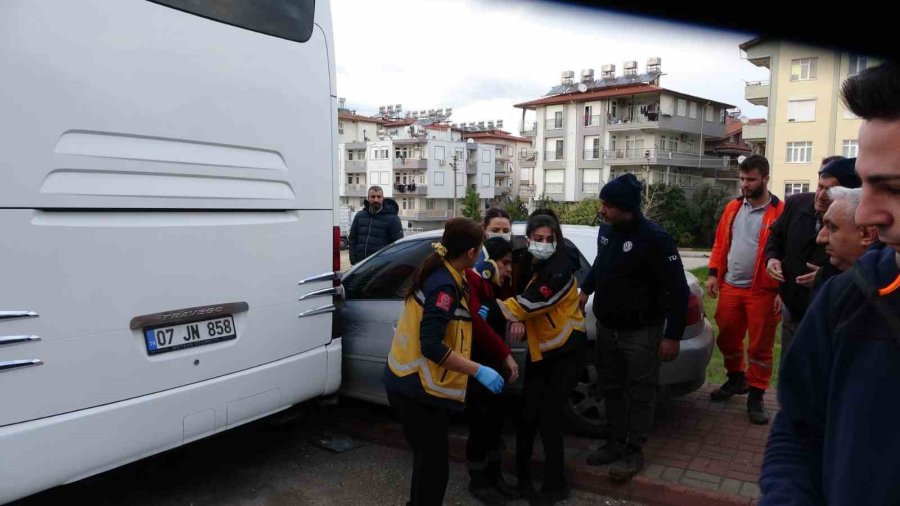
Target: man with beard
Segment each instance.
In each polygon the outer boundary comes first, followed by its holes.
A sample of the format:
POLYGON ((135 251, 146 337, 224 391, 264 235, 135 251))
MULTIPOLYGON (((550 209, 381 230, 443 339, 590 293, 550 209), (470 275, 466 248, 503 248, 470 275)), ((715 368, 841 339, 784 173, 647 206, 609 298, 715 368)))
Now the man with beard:
POLYGON ((384 198, 383 189, 378 186, 371 186, 368 191, 364 209, 357 213, 352 223, 349 238, 349 250, 350 262, 354 265, 386 246, 403 237, 402 225, 398 216, 398 206, 394 200, 384 198))
POLYGON ((749 420, 755 424, 767 424, 769 419, 762 400, 772 374, 775 333, 781 313, 774 310, 779 283, 767 275, 763 252, 772 225, 783 211, 784 204, 768 191, 769 163, 763 156, 753 155, 744 160, 740 165, 741 196, 727 204, 719 221, 709 263, 709 276, 706 286, 708 295, 713 298, 719 297, 715 318, 719 328, 717 344, 723 355, 728 381, 710 395, 712 401, 725 401, 733 396, 749 393, 747 404, 749 420), (749 345, 747 351, 749 366, 745 364, 744 339, 749 330, 749 345))

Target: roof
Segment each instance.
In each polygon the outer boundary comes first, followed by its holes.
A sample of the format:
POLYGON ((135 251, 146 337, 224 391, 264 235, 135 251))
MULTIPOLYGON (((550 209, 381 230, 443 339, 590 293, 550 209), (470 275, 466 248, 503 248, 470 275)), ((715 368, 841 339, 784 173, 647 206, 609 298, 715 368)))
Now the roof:
POLYGON ((342 120, 361 121, 365 122, 369 122, 379 124, 383 123, 383 120, 380 118, 369 117, 346 112, 342 112, 338 111, 338 118, 342 120))
POLYGON ((767 120, 762 118, 755 118, 753 119, 749 119, 746 125, 753 126, 767 123, 767 120))
POLYGON ((764 37, 757 37, 750 40, 739 45, 739 49, 747 51, 746 50, 763 42, 766 40, 764 37))
POLYGON ((579 102, 640 94, 664 92, 681 97, 703 102, 708 102, 728 108, 734 108, 734 105, 695 96, 649 84, 636 84, 593 91, 568 93, 540 98, 535 100, 514 105, 516 108, 531 109, 541 106, 561 104, 577 101, 579 102))
POLYGON ((739 133, 743 130, 744 124, 742 121, 734 118, 728 117, 726 120, 725 132, 724 137, 729 137, 735 135, 739 133))
POLYGON ((473 132, 463 131, 463 138, 482 139, 498 139, 531 144, 531 139, 512 135, 510 133, 500 130, 494 130, 490 131, 483 131, 473 132))
POLYGON ((397 120, 386 120, 381 123, 386 127, 396 127, 409 126, 415 124, 418 120, 411 118, 407 119, 397 120))
POLYGON ((426 125, 425 128, 428 129, 433 129, 447 131, 445 130, 450 130, 450 125, 438 123, 431 123, 433 124, 426 125))

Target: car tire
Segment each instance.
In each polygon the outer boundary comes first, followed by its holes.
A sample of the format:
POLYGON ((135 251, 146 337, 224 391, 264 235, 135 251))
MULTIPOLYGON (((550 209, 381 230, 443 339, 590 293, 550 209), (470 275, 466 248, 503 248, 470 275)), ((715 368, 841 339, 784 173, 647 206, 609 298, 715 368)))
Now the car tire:
POLYGON ((599 438, 606 437, 607 431, 605 405, 599 390, 598 374, 594 357, 593 343, 589 343, 589 349, 580 355, 581 363, 575 386, 570 394, 565 409, 565 417, 570 429, 579 434, 591 437, 599 438))
POLYGON ((348 238, 342 236, 340 239, 340 248, 341 250, 345 250, 349 249, 349 242, 348 238))

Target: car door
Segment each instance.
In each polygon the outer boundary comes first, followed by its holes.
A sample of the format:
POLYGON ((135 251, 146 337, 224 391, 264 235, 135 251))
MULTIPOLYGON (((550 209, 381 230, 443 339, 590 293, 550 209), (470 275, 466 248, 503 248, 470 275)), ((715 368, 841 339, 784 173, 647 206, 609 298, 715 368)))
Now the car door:
POLYGON ((434 237, 398 242, 383 249, 350 272, 343 280, 345 299, 341 308, 343 337, 342 394, 387 405, 387 400, 381 378, 390 348, 393 335, 403 307, 403 293, 411 283, 413 273, 432 251, 431 243, 434 237))

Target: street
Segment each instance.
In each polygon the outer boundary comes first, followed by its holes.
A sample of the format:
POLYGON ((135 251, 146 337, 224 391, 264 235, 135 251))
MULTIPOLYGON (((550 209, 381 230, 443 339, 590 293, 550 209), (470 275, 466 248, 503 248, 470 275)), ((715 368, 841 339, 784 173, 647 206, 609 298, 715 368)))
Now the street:
MULTIPOLYGON (((352 416, 353 412, 337 407, 321 407, 312 402, 299 409, 295 407, 288 414, 298 418, 277 415, 70 485, 43 492, 12 504, 16 506, 30 506, 67 503, 168 506, 209 505, 389 505, 405 503, 412 465, 409 451, 354 440, 356 448, 340 453, 320 448, 309 441, 329 433, 341 416, 352 416)), ((479 505, 467 492, 468 478, 464 464, 452 461, 445 505, 479 505)), ((566 504, 623 506, 637 504, 574 491, 566 504)), ((372 407, 381 418, 388 417, 386 410, 372 407)))

